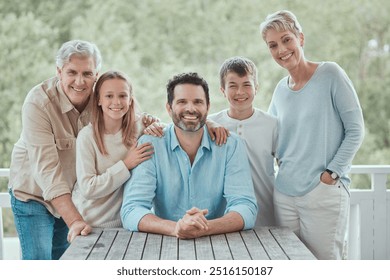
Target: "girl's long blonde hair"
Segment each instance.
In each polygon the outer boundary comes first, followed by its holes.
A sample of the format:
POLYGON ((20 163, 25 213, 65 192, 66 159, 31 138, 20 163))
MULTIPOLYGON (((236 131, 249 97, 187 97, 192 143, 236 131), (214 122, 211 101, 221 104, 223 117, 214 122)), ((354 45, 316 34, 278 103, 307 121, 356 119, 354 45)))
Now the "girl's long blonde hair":
POLYGON ((131 102, 128 112, 123 116, 121 129, 122 131, 122 141, 125 146, 129 148, 136 140, 138 134, 137 121, 136 119, 138 106, 137 102, 133 94, 132 86, 127 76, 123 73, 119 71, 107 71, 99 77, 96 83, 92 97, 92 119, 91 121, 93 129, 94 137, 100 152, 104 155, 108 155, 105 145, 104 141, 105 127, 102 108, 99 106, 100 92, 103 83, 108 80, 115 79, 119 79, 125 81, 129 85, 131 102))

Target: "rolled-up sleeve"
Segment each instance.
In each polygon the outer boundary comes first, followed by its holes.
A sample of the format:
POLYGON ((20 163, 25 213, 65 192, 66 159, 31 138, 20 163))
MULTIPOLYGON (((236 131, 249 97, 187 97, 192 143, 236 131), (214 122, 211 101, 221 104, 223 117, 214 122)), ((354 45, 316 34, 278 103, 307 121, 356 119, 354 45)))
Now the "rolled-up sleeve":
POLYGON ((63 194, 71 193, 73 185, 65 175, 68 169, 75 171, 75 159, 76 137, 70 134, 58 139, 53 132, 53 123, 48 113, 32 103, 25 103, 23 107, 22 119, 24 128, 23 131, 23 137, 25 141, 27 149, 33 177, 36 182, 42 190, 42 195, 45 200, 49 201, 63 194))
POLYGON ((254 192, 253 184, 249 164, 245 147, 241 139, 237 138, 235 147, 229 155, 227 162, 225 177, 224 196, 227 202, 225 214, 232 211, 238 212, 244 220, 244 229, 250 229, 254 227, 258 211, 258 207, 254 192))
MULTIPOLYGON (((124 229, 125 228, 132 231, 138 231, 138 225, 140 221, 145 215, 153 213, 152 206, 155 195, 156 185, 156 169, 154 156, 152 158, 143 162, 133 169, 131 178, 124 184, 124 188, 123 201, 121 209, 121 217, 124 229)), ((143 144, 142 138, 139 139, 139 145, 143 144)))

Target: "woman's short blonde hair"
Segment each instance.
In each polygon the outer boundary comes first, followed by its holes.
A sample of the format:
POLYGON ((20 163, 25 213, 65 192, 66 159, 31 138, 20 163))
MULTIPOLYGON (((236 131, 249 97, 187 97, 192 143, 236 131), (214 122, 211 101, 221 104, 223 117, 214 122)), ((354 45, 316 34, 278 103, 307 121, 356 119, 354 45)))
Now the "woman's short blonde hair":
POLYGON ((266 34, 268 30, 273 29, 279 32, 286 31, 290 31, 298 37, 301 32, 302 34, 302 28, 296 17, 292 12, 285 10, 281 10, 269 15, 266 18, 260 25, 260 29, 262 36, 263 40, 265 40, 266 34))

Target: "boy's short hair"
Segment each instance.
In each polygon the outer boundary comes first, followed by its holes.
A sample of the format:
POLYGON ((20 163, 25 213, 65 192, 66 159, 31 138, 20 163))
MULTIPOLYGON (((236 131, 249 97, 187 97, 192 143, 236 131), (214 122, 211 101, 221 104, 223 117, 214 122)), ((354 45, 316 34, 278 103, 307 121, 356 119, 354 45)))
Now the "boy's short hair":
POLYGON ((253 77, 255 85, 256 84, 257 84, 258 73, 257 68, 253 61, 247 58, 239 56, 235 56, 228 59, 224 61, 220 68, 220 85, 223 89, 225 86, 225 81, 226 77, 229 72, 233 72, 237 74, 241 77, 245 76, 245 75, 249 74, 253 77))

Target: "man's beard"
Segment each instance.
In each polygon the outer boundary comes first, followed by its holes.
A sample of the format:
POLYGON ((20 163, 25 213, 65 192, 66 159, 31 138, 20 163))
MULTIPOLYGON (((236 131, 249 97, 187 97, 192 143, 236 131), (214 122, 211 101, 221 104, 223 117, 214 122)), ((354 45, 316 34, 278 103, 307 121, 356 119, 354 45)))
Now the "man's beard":
POLYGON ((191 132, 195 132, 202 128, 205 124, 207 116, 208 115, 203 116, 203 117, 199 114, 198 113, 194 113, 190 114, 191 113, 185 113, 178 116, 178 115, 174 113, 173 116, 173 120, 174 124, 182 130, 184 131, 191 132), (182 117, 184 115, 193 115, 198 117, 198 119, 194 120, 195 121, 187 120, 183 120, 182 117))

